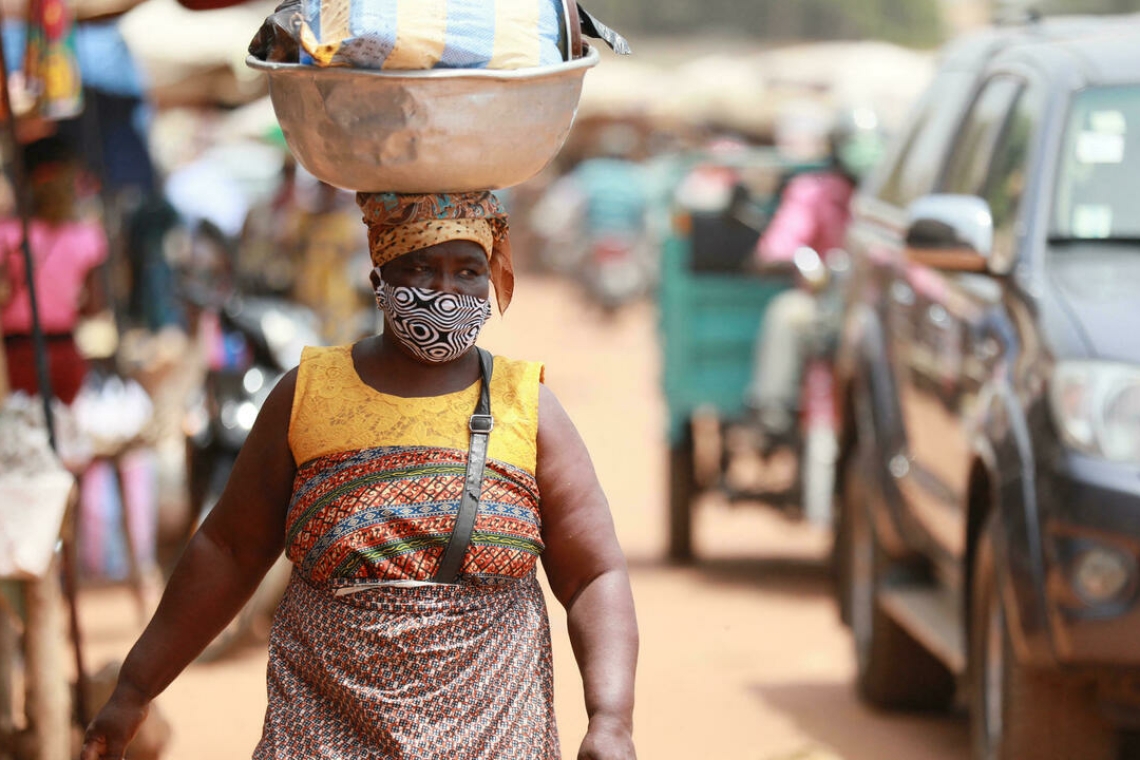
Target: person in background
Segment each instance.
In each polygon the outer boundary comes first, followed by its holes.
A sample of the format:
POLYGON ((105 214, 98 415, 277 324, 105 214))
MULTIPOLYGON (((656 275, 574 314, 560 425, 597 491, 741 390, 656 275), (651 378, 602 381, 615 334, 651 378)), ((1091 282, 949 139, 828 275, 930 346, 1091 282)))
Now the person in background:
MULTIPOLYGON (((795 252, 804 246, 813 249, 825 263, 832 252, 841 249, 850 215, 849 206, 859 181, 877 160, 883 148, 883 138, 875 113, 867 108, 841 112, 826 134, 827 168, 793 176, 784 187, 777 210, 758 241, 753 263, 760 272, 793 272, 795 252)), ((769 445, 784 438, 791 431, 800 402, 800 375, 803 369, 809 329, 817 314, 816 298, 805 288, 795 287, 777 295, 769 305, 755 345, 752 378, 746 391, 745 404, 769 445)))
POLYGON ((292 207, 284 221, 287 244, 292 248, 295 271, 292 288, 293 299, 312 310, 319 320, 321 337, 329 344, 348 343, 371 333, 377 324, 367 316, 375 311, 371 294, 364 287, 370 269, 367 238, 351 194, 321 181, 306 172, 297 172, 297 186, 292 207))
POLYGON ((614 123, 600 129, 593 152, 562 177, 552 183, 532 211, 531 222, 546 242, 541 253, 544 266, 550 271, 576 275, 584 286, 587 294, 595 298, 608 287, 603 278, 616 271, 625 300, 650 291, 656 275, 656 262, 649 237, 649 205, 651 198, 648 172, 640 159, 641 136, 637 128, 631 124, 614 123))
MULTIPOLYGON (((41 327, 46 339, 52 391, 63 403, 70 404, 79 392, 89 367, 76 346, 74 332, 82 316, 99 313, 104 307, 105 295, 101 268, 108 256, 108 241, 102 225, 96 220, 77 218, 76 201, 80 162, 69 143, 53 135, 26 145, 23 157, 30 195, 29 243, 34 264, 35 292, 41 327)), ((0 313, 11 390, 39 393, 32 328, 32 314, 22 247, 23 231, 20 219, 11 217, 0 220, 0 261, 6 286, 0 290, 7 294, 0 313)))
POLYGON ((269 643, 268 706, 256 758, 453 758, 465 760, 554 760, 561 756, 554 712, 551 638, 544 595, 536 574, 540 559, 554 597, 565 607, 570 640, 581 674, 589 723, 578 760, 635 760, 632 721, 638 634, 628 573, 607 502, 583 442, 566 412, 544 383, 543 364, 491 356, 474 345, 489 314, 492 284, 501 313, 510 303, 514 282, 505 214, 491 192, 440 195, 360 194, 373 268, 370 278, 384 322, 383 332, 348 345, 310 348, 268 396, 221 496, 183 553, 154 617, 124 662, 114 693, 87 730, 81 760, 121 759, 152 702, 236 614, 283 550, 294 565, 292 579, 275 616, 269 643), (471 536, 451 546, 463 502, 478 499, 471 536), (487 432, 485 477, 464 472, 481 459, 478 431, 487 432))

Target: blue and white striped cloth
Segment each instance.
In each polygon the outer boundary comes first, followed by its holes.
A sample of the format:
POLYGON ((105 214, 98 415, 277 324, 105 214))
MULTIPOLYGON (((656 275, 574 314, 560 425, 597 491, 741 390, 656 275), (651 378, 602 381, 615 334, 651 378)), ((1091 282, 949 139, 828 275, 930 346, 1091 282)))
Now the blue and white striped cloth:
POLYGON ((515 69, 556 64, 563 60, 564 38, 564 14, 562 0, 303 0, 302 61, 316 65, 399 70, 418 70, 436 68, 515 69))

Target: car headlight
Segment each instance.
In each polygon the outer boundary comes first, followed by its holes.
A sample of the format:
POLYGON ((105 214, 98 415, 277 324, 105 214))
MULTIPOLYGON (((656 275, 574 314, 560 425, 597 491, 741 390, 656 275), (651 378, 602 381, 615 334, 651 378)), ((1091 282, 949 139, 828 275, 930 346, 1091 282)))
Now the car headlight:
POLYGON ((1064 443, 1073 449, 1114 461, 1140 463, 1140 367, 1096 361, 1059 362, 1055 368, 1050 395, 1052 410, 1064 443))

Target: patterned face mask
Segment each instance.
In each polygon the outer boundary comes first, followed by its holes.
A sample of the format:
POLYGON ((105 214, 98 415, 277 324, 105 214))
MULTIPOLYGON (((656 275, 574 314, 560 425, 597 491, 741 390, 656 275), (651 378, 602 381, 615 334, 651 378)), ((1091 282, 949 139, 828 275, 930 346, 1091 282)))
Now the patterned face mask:
POLYGON ((442 363, 456 359, 473 346, 481 329, 491 314, 490 300, 427 289, 390 285, 382 280, 375 291, 377 303, 394 335, 417 357, 428 363, 442 363))

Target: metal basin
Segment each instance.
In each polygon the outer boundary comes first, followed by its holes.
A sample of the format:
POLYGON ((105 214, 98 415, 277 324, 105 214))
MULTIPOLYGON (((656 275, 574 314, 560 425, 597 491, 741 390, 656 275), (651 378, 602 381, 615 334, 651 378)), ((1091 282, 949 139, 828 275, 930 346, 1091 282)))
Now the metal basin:
POLYGON ((355 191, 418 193, 500 189, 522 183, 542 170, 563 146, 576 112, 585 72, 599 62, 599 53, 591 47, 584 57, 553 66, 511 70, 438 69, 419 71, 383 71, 272 63, 248 56, 247 66, 267 73, 271 101, 288 145, 302 166, 327 184, 355 191))

